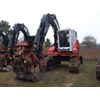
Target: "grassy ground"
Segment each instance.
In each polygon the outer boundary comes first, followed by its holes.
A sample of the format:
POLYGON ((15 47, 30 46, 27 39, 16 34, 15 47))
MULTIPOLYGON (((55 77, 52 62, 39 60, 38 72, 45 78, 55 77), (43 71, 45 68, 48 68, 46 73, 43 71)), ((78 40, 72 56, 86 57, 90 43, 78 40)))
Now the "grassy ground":
POLYGON ((64 63, 60 66, 55 67, 55 68, 50 71, 45 73, 39 73, 41 72, 37 71, 36 75, 38 78, 33 82, 29 82, 19 81, 15 79, 14 80, 15 74, 13 71, 7 72, 0 72, 0 86, 3 87, 71 87, 69 86, 76 87, 97 87, 95 86, 99 87, 100 85, 100 81, 98 81, 96 80, 95 71, 96 62, 94 61, 85 61, 83 67, 82 65, 81 70, 79 74, 73 74, 68 72, 68 67, 66 63, 64 63))

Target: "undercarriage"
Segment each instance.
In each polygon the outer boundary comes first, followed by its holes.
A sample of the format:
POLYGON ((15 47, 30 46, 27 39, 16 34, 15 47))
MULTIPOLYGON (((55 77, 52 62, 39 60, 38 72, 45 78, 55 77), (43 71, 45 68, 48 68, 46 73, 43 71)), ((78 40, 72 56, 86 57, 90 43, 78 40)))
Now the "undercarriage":
POLYGON ((54 67, 61 64, 62 61, 64 61, 68 62, 69 70, 69 72, 74 73, 79 73, 81 64, 83 64, 83 58, 79 59, 81 58, 78 56, 71 57, 67 56, 62 57, 64 56, 48 56, 46 57, 40 61, 39 67, 41 72, 48 71, 52 69, 54 67))

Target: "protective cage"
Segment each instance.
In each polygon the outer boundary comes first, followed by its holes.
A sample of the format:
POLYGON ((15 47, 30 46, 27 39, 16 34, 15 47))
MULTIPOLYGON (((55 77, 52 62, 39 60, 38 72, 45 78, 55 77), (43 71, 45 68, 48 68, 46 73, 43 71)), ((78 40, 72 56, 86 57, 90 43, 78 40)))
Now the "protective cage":
POLYGON ((75 31, 70 29, 65 29, 67 30, 59 30, 57 31, 58 43, 58 51, 72 51, 73 45, 77 37, 76 36, 76 32, 75 31))

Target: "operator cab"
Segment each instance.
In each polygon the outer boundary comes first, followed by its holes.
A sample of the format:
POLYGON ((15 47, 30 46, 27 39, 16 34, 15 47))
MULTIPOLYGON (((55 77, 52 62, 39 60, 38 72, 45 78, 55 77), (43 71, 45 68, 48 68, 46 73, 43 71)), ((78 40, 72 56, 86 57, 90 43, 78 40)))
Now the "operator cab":
POLYGON ((77 37, 76 34, 77 33, 73 30, 71 29, 68 29, 64 30, 59 30, 57 31, 58 43, 58 51, 72 51, 73 46, 77 37))

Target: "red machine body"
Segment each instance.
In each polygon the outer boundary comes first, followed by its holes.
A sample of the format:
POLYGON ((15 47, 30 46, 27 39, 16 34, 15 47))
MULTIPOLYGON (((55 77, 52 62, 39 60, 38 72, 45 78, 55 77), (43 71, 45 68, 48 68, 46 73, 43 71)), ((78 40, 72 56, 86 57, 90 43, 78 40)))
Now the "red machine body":
MULTIPOLYGON (((77 54, 79 54, 80 51, 80 45, 78 39, 77 39, 77 32, 73 30, 69 29, 67 31, 74 31, 74 33, 70 33, 70 36, 73 36, 72 34, 74 34, 75 40, 73 41, 71 39, 69 41, 70 46, 66 46, 66 47, 61 47, 61 50, 60 50, 60 47, 58 47, 58 51, 55 51, 55 46, 54 45, 49 48, 47 52, 48 55, 73 56, 77 54), (72 42, 74 42, 72 43, 72 42)), ((61 41, 58 41, 58 44, 61 44, 59 42, 61 42, 61 41)), ((62 33, 60 33, 61 35, 62 33)), ((67 40, 67 37, 66 40, 67 40)), ((65 30, 64 30, 65 31, 65 30)), ((59 32, 60 32, 60 31, 59 32)))

